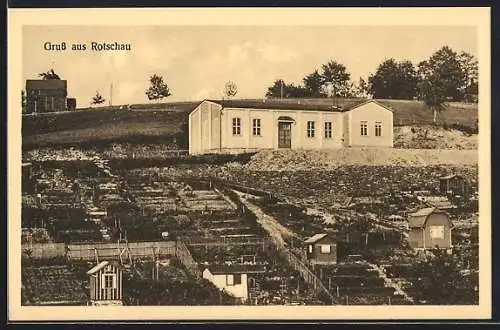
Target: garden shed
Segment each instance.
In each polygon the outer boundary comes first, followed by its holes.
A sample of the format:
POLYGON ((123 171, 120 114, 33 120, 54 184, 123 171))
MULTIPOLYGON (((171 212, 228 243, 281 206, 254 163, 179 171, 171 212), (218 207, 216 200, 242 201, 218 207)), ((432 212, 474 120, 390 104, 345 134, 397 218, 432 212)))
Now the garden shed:
POLYGON ((337 264, 337 244, 335 240, 329 235, 325 233, 319 233, 321 234, 316 234, 306 240, 305 241, 307 250, 306 252, 307 260, 313 264, 337 264))
POLYGON ((409 225, 409 242, 411 247, 415 249, 422 249, 443 248, 448 249, 452 247, 451 231, 453 227, 452 223, 447 212, 437 208, 424 208, 414 213, 410 214, 408 219, 409 225))
POLYGON ((468 196, 470 189, 467 180, 463 177, 459 175, 453 174, 452 175, 444 176, 440 178, 440 190, 441 194, 446 195, 450 194, 454 196, 458 195, 463 197, 468 196))
POLYGON ((243 302, 247 300, 249 295, 248 288, 248 280, 250 275, 264 273, 265 269, 258 265, 235 264, 231 265, 222 264, 220 265, 213 265, 206 268, 202 274, 203 278, 208 280, 221 290, 225 291, 237 298, 241 299, 243 302))
POLYGON ((87 272, 90 280, 90 301, 91 305, 122 305, 122 267, 117 261, 102 261, 87 272))

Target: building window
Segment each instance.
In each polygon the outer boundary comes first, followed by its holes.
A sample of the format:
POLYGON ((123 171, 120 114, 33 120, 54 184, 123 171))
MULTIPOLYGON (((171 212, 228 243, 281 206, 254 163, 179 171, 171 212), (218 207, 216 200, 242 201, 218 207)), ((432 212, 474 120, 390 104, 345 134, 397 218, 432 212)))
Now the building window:
POLYGON ((103 289, 107 289, 116 288, 116 275, 114 274, 108 274, 104 273, 102 277, 102 287, 103 289))
POLYGON ((320 249, 321 253, 325 254, 329 254, 331 251, 331 246, 329 245, 320 245, 320 249))
POLYGON ((232 131, 233 135, 241 135, 241 118, 233 118, 232 121, 232 131))
POLYGON ((234 285, 240 285, 242 282, 242 275, 240 274, 234 274, 233 277, 234 281, 234 285))
POLYGON ((261 120, 259 119, 253 119, 252 124, 252 131, 254 136, 261 136, 261 120))
POLYGON ((431 238, 436 239, 444 239, 444 226, 442 225, 439 225, 435 226, 430 226, 430 234, 431 238))
POLYGON ((366 121, 362 121, 361 124, 361 136, 368 136, 368 126, 366 121))
POLYGON ((380 136, 378 137, 382 136, 382 124, 380 122, 376 122, 378 123, 375 123, 375 136, 380 136))
POLYGON ((309 253, 313 253, 313 245, 308 245, 308 251, 309 253))
POLYGON ((332 122, 325 122, 325 138, 330 139, 328 138, 332 138, 332 133, 333 129, 332 126, 333 128, 332 122))
POLYGON ((228 274, 227 276, 226 274, 226 285, 231 286, 235 285, 234 284, 234 276, 232 274, 228 274))
POLYGON ((308 121, 307 124, 307 137, 312 138, 316 137, 315 136, 315 122, 313 121, 308 121))

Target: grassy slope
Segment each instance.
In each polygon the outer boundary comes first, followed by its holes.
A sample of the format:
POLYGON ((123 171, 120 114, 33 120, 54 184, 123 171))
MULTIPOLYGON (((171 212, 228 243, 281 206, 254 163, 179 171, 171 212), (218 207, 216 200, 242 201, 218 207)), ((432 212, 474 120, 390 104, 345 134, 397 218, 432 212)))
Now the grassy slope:
MULTIPOLYGON (((23 147, 69 144, 121 142, 168 143, 176 136, 177 141, 187 147, 187 124, 188 114, 199 102, 178 102, 174 103, 132 105, 126 109, 122 109, 118 106, 89 109, 82 109, 73 112, 27 116, 23 116, 23 147)), ((425 108, 421 102, 396 100, 380 100, 381 103, 390 107, 394 110, 394 124, 399 126, 404 125, 424 125, 432 123, 432 113, 425 108)), ((451 124, 458 123, 469 126, 473 125, 478 117, 477 106, 462 104, 452 104, 446 111, 438 115, 438 122, 451 124)), ((304 99, 299 101, 304 104, 327 104, 333 101, 329 99, 304 99)), ((360 100, 335 100, 337 106, 348 106, 360 100)), ((285 102, 295 103, 299 100, 285 100, 285 102)))
POLYGON ((187 115, 192 108, 183 107, 172 110, 165 110, 97 109, 37 116, 27 116, 23 118, 23 143, 24 147, 51 145, 88 143, 103 142, 128 142, 141 141, 153 143, 160 143, 171 142, 172 138, 176 137, 179 143, 187 144, 187 115))

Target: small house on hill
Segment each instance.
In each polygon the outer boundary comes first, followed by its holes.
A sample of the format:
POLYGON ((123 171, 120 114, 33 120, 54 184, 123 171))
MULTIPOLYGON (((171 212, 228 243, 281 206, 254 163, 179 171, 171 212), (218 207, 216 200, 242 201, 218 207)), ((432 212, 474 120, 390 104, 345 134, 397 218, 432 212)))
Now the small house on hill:
POLYGON ((48 80, 27 80, 26 83, 27 105, 27 113, 40 113, 61 111, 65 111, 67 107, 67 80, 50 79, 48 80))
POLYGON ((305 240, 307 250, 306 253, 306 257, 309 262, 313 264, 333 264, 337 263, 337 244, 332 237, 325 233, 317 234, 305 240))
POLYGON ((444 176, 440 178, 440 193, 444 195, 461 196, 463 197, 468 196, 470 190, 469 185, 466 179, 459 175, 454 174, 452 175, 444 176))
POLYGON ((408 219, 409 225, 409 242, 411 247, 415 249, 422 249, 443 248, 448 249, 452 247, 452 238, 451 231, 453 227, 452 223, 447 212, 436 208, 424 208, 414 213, 410 214, 408 219))
POLYGON ((208 280, 221 290, 225 291, 244 302, 249 298, 248 281, 249 277, 253 274, 258 274, 262 273, 266 270, 258 265, 251 265, 237 264, 235 265, 213 265, 208 267, 203 271, 202 276, 203 278, 208 280))
POLYGON ((118 262, 112 261, 102 261, 87 272, 90 279, 90 305, 122 305, 122 267, 118 262))

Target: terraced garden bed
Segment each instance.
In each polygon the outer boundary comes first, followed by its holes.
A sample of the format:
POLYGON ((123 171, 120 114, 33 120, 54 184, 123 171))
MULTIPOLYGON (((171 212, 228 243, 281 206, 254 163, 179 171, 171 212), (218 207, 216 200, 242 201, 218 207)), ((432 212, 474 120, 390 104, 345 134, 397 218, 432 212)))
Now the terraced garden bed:
POLYGON ((21 303, 25 305, 43 305, 57 303, 62 303, 73 305, 85 305, 87 301, 89 292, 88 281, 81 269, 74 269, 67 265, 54 265, 55 266, 29 267, 22 267, 22 274, 23 296, 25 300, 21 303))

